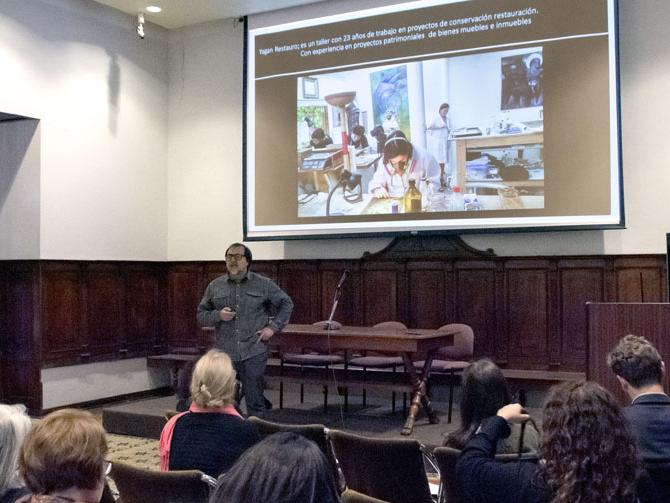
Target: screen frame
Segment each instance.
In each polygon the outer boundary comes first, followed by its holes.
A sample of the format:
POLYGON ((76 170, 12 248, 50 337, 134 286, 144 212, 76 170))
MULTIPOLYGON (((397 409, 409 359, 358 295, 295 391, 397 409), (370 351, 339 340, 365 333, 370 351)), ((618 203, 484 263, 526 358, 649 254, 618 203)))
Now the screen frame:
MULTIPOLYGON (((610 21, 613 31, 611 37, 613 48, 612 58, 614 79, 613 108, 616 114, 616 145, 617 159, 616 174, 618 178, 618 195, 619 223, 611 223, 562 225, 528 225, 513 227, 473 227, 438 229, 406 230, 395 230, 391 228, 387 230, 340 232, 290 234, 284 231, 275 231, 277 235, 258 235, 249 231, 249 202, 248 191, 249 187, 248 154, 248 143, 249 107, 248 101, 250 80, 249 75, 249 16, 243 16, 243 87, 242 148, 242 194, 243 236, 245 241, 277 241, 356 238, 377 238, 440 235, 483 234, 505 234, 547 232, 562 232, 625 229, 624 181, 622 160, 621 107, 620 41, 619 0, 606 0, 612 4, 612 15, 610 21)), ((412 3, 412 0, 399 3, 412 3)), ((327 14, 327 18, 334 17, 327 14)))

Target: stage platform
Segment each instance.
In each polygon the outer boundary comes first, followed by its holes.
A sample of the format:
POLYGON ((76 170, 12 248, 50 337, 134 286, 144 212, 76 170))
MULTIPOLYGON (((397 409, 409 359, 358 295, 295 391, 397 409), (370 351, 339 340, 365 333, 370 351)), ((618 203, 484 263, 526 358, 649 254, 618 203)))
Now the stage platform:
MULTIPOLYGON (((323 396, 319 387, 306 386, 304 404, 299 401, 299 386, 286 386, 284 397, 284 409, 278 409, 279 397, 278 391, 273 389, 266 390, 266 396, 274 405, 273 410, 268 410, 265 418, 271 421, 295 424, 320 423, 330 428, 339 429, 373 437, 399 437, 405 418, 402 408, 402 395, 397 397, 395 415, 391 411, 391 393, 368 393, 366 406, 362 406, 362 398, 360 394, 350 394, 348 411, 344 411, 344 399, 331 391, 328 398, 329 405, 325 413, 323 407, 323 396)), ((102 409, 102 422, 106 430, 110 433, 157 439, 165 423, 165 412, 175 408, 177 401, 174 396, 163 396, 110 405, 102 409)), ((411 437, 431 446, 441 445, 443 433, 455 429, 459 422, 458 407, 455 402, 451 425, 447 423, 448 403, 440 401, 433 401, 433 406, 440 419, 440 424, 429 424, 425 415, 420 413, 411 437)))

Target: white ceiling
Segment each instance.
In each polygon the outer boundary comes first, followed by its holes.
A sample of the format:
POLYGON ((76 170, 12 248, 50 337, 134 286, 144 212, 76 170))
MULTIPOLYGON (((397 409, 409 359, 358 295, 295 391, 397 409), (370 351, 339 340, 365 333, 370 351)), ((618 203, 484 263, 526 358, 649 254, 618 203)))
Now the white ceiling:
POLYGON ((232 18, 250 14, 256 14, 306 4, 315 3, 319 0, 93 0, 99 3, 107 5, 124 12, 134 15, 143 11, 149 5, 156 5, 162 7, 162 12, 157 14, 145 13, 145 20, 166 28, 172 29, 208 21, 226 18, 232 18))

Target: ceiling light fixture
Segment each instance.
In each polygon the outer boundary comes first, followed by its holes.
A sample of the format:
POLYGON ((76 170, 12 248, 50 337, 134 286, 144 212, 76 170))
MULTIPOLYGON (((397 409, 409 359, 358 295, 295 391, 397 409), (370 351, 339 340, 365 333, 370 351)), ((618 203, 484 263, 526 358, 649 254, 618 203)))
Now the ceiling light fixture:
POLYGON ((156 5, 150 5, 145 8, 145 11, 151 13, 160 13, 162 10, 162 8, 156 5))

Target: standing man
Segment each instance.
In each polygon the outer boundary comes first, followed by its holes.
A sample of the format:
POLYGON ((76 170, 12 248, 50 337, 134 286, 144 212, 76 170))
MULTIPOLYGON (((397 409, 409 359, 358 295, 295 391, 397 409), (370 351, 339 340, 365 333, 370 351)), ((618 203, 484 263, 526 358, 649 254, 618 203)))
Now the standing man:
POLYGON ((624 412, 638 438, 641 456, 645 462, 662 461, 670 460, 670 398, 664 391, 662 383, 665 367, 660 355, 656 348, 644 337, 632 335, 624 336, 607 356, 607 363, 616 376, 623 390, 631 400, 631 405, 625 408, 624 412))
POLYGON ((450 107, 448 103, 442 103, 439 108, 438 115, 433 118, 426 128, 427 136, 427 144, 428 150, 436 159, 440 166, 440 180, 442 189, 446 188, 445 175, 445 169, 448 169, 449 155, 449 137, 451 129, 450 123, 448 115, 450 107))
POLYGON ((281 331, 288 322, 293 308, 293 303, 289 296, 268 278, 248 270, 252 261, 251 249, 240 243, 233 243, 226 251, 225 257, 227 273, 215 279, 209 284, 197 309, 197 319, 201 326, 214 326, 216 334, 215 347, 227 353, 233 362, 239 380, 242 384, 248 415, 261 416, 264 412, 264 377, 267 360, 267 342, 276 332, 281 331))

